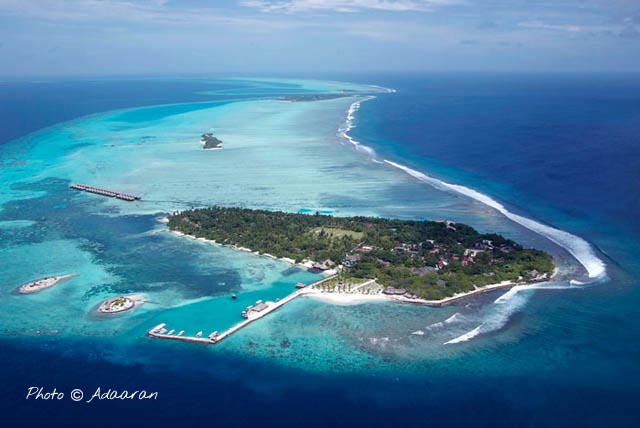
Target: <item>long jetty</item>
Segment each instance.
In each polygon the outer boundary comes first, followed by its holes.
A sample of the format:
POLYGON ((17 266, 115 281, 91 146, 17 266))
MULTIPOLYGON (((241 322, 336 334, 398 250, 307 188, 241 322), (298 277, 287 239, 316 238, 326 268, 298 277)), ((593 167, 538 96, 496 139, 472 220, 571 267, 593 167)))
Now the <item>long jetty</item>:
POLYGON ((261 309, 257 310, 247 310, 247 319, 220 333, 214 331, 204 338, 201 331, 197 336, 184 336, 182 331, 177 334, 173 334, 175 330, 168 331, 165 322, 157 325, 147 332, 148 336, 160 339, 165 339, 207 344, 216 344, 257 320, 264 317, 300 296, 314 292, 313 287, 337 277, 337 274, 327 277, 297 290, 282 299, 275 302, 266 302, 261 305, 261 309))
POLYGON ((131 201, 140 200, 142 196, 115 191, 83 184, 71 184, 70 187, 75 190, 84 191, 91 193, 109 197, 115 197, 115 198, 131 202, 131 201))

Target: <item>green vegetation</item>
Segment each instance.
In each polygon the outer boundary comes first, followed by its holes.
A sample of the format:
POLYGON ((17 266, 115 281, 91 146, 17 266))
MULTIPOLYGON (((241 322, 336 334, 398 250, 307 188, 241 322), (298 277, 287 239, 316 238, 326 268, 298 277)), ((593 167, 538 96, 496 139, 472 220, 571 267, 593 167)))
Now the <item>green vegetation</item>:
POLYGON ((522 248, 519 244, 495 234, 481 234, 469 226, 450 222, 410 221, 363 217, 334 217, 316 214, 312 215, 232 208, 213 207, 177 213, 169 217, 169 229, 212 240, 222 244, 246 247, 259 252, 301 261, 305 259, 322 262, 321 270, 336 263, 344 266, 343 278, 376 278, 384 285, 407 290, 409 294, 428 299, 439 299, 480 286, 511 280, 533 281, 546 279, 555 268, 551 256, 540 250, 522 248))
POLYGON ((222 146, 223 142, 216 137, 214 137, 212 133, 206 133, 201 135, 201 140, 204 144, 202 149, 222 148, 222 146))
POLYGON ((327 235, 333 239, 340 238, 344 236, 349 236, 357 240, 361 240, 364 236, 364 232, 358 232, 354 231, 330 227, 316 227, 312 232, 319 234, 323 234, 327 235))

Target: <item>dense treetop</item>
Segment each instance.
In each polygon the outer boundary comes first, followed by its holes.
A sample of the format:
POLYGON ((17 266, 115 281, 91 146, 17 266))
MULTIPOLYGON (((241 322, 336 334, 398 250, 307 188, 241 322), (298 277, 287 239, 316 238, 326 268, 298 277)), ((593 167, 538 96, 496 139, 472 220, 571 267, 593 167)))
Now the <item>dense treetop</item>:
POLYGON ((181 212, 169 217, 169 229, 212 240, 220 244, 242 246, 258 252, 300 261, 307 259, 323 263, 328 267, 333 263, 344 265, 344 276, 354 278, 377 278, 383 285, 406 289, 410 293, 428 299, 442 298, 480 286, 508 280, 532 281, 546 278, 555 269, 551 256, 540 250, 522 248, 519 244, 496 234, 481 234, 469 226, 460 223, 428 221, 413 221, 367 217, 337 217, 322 215, 297 214, 272 211, 235 208, 212 207, 181 212))

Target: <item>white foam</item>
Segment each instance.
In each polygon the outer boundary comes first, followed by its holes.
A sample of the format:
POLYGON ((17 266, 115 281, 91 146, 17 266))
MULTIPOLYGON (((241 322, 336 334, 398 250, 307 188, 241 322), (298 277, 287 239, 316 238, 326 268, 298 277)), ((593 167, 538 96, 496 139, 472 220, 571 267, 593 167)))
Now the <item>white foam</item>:
POLYGON ((442 322, 437 322, 432 324, 431 324, 426 327, 425 328, 430 331, 431 330, 435 328, 439 328, 443 326, 445 324, 442 322))
POLYGON ((596 256, 590 244, 581 238, 562 230, 551 227, 509 211, 500 203, 492 198, 473 189, 460 185, 452 184, 439 180, 395 162, 384 160, 387 164, 402 170, 417 179, 442 190, 451 191, 467 196, 496 210, 506 217, 528 229, 533 231, 557 244, 569 252, 586 270, 590 278, 603 277, 606 273, 605 263, 596 256))
POLYGON ((450 324, 450 323, 463 321, 465 318, 461 314, 456 312, 457 313, 455 313, 444 321, 444 323, 450 324))
POLYGON ((444 321, 436 322, 425 327, 426 330, 431 331, 431 330, 443 327, 446 324, 450 324, 458 322, 461 322, 466 320, 464 316, 457 312, 445 320, 444 321))
POLYGON ((467 341, 475 337, 479 334, 481 333, 481 328, 483 325, 483 323, 472 330, 462 335, 450 340, 446 342, 445 341, 445 345, 450 344, 454 344, 467 341))
POLYGON ((576 284, 584 284, 583 282, 571 280, 568 284, 556 283, 549 284, 525 285, 521 285, 513 287, 504 294, 497 298, 494 303, 498 304, 505 303, 518 293, 522 291, 539 289, 554 290, 574 289, 578 289, 580 287, 575 287, 576 284))
POLYGON ((354 122, 356 114, 360 107, 361 103, 376 98, 373 96, 369 96, 358 100, 352 103, 348 110, 346 120, 343 126, 338 131, 338 135, 351 144, 355 149, 357 151, 364 154, 373 160, 375 160, 376 154, 372 148, 362 144, 350 136, 349 133, 355 126, 354 122))

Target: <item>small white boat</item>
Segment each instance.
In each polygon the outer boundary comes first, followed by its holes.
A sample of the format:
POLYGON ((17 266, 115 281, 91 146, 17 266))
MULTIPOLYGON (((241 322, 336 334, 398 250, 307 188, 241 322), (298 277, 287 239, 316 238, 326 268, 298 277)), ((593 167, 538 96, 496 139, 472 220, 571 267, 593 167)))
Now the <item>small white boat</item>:
POLYGON ((204 332, 200 331, 196 334, 196 337, 202 337, 203 333, 204 332))
POLYGON ((184 330, 182 330, 176 335, 178 336, 182 336, 184 334, 184 330))

